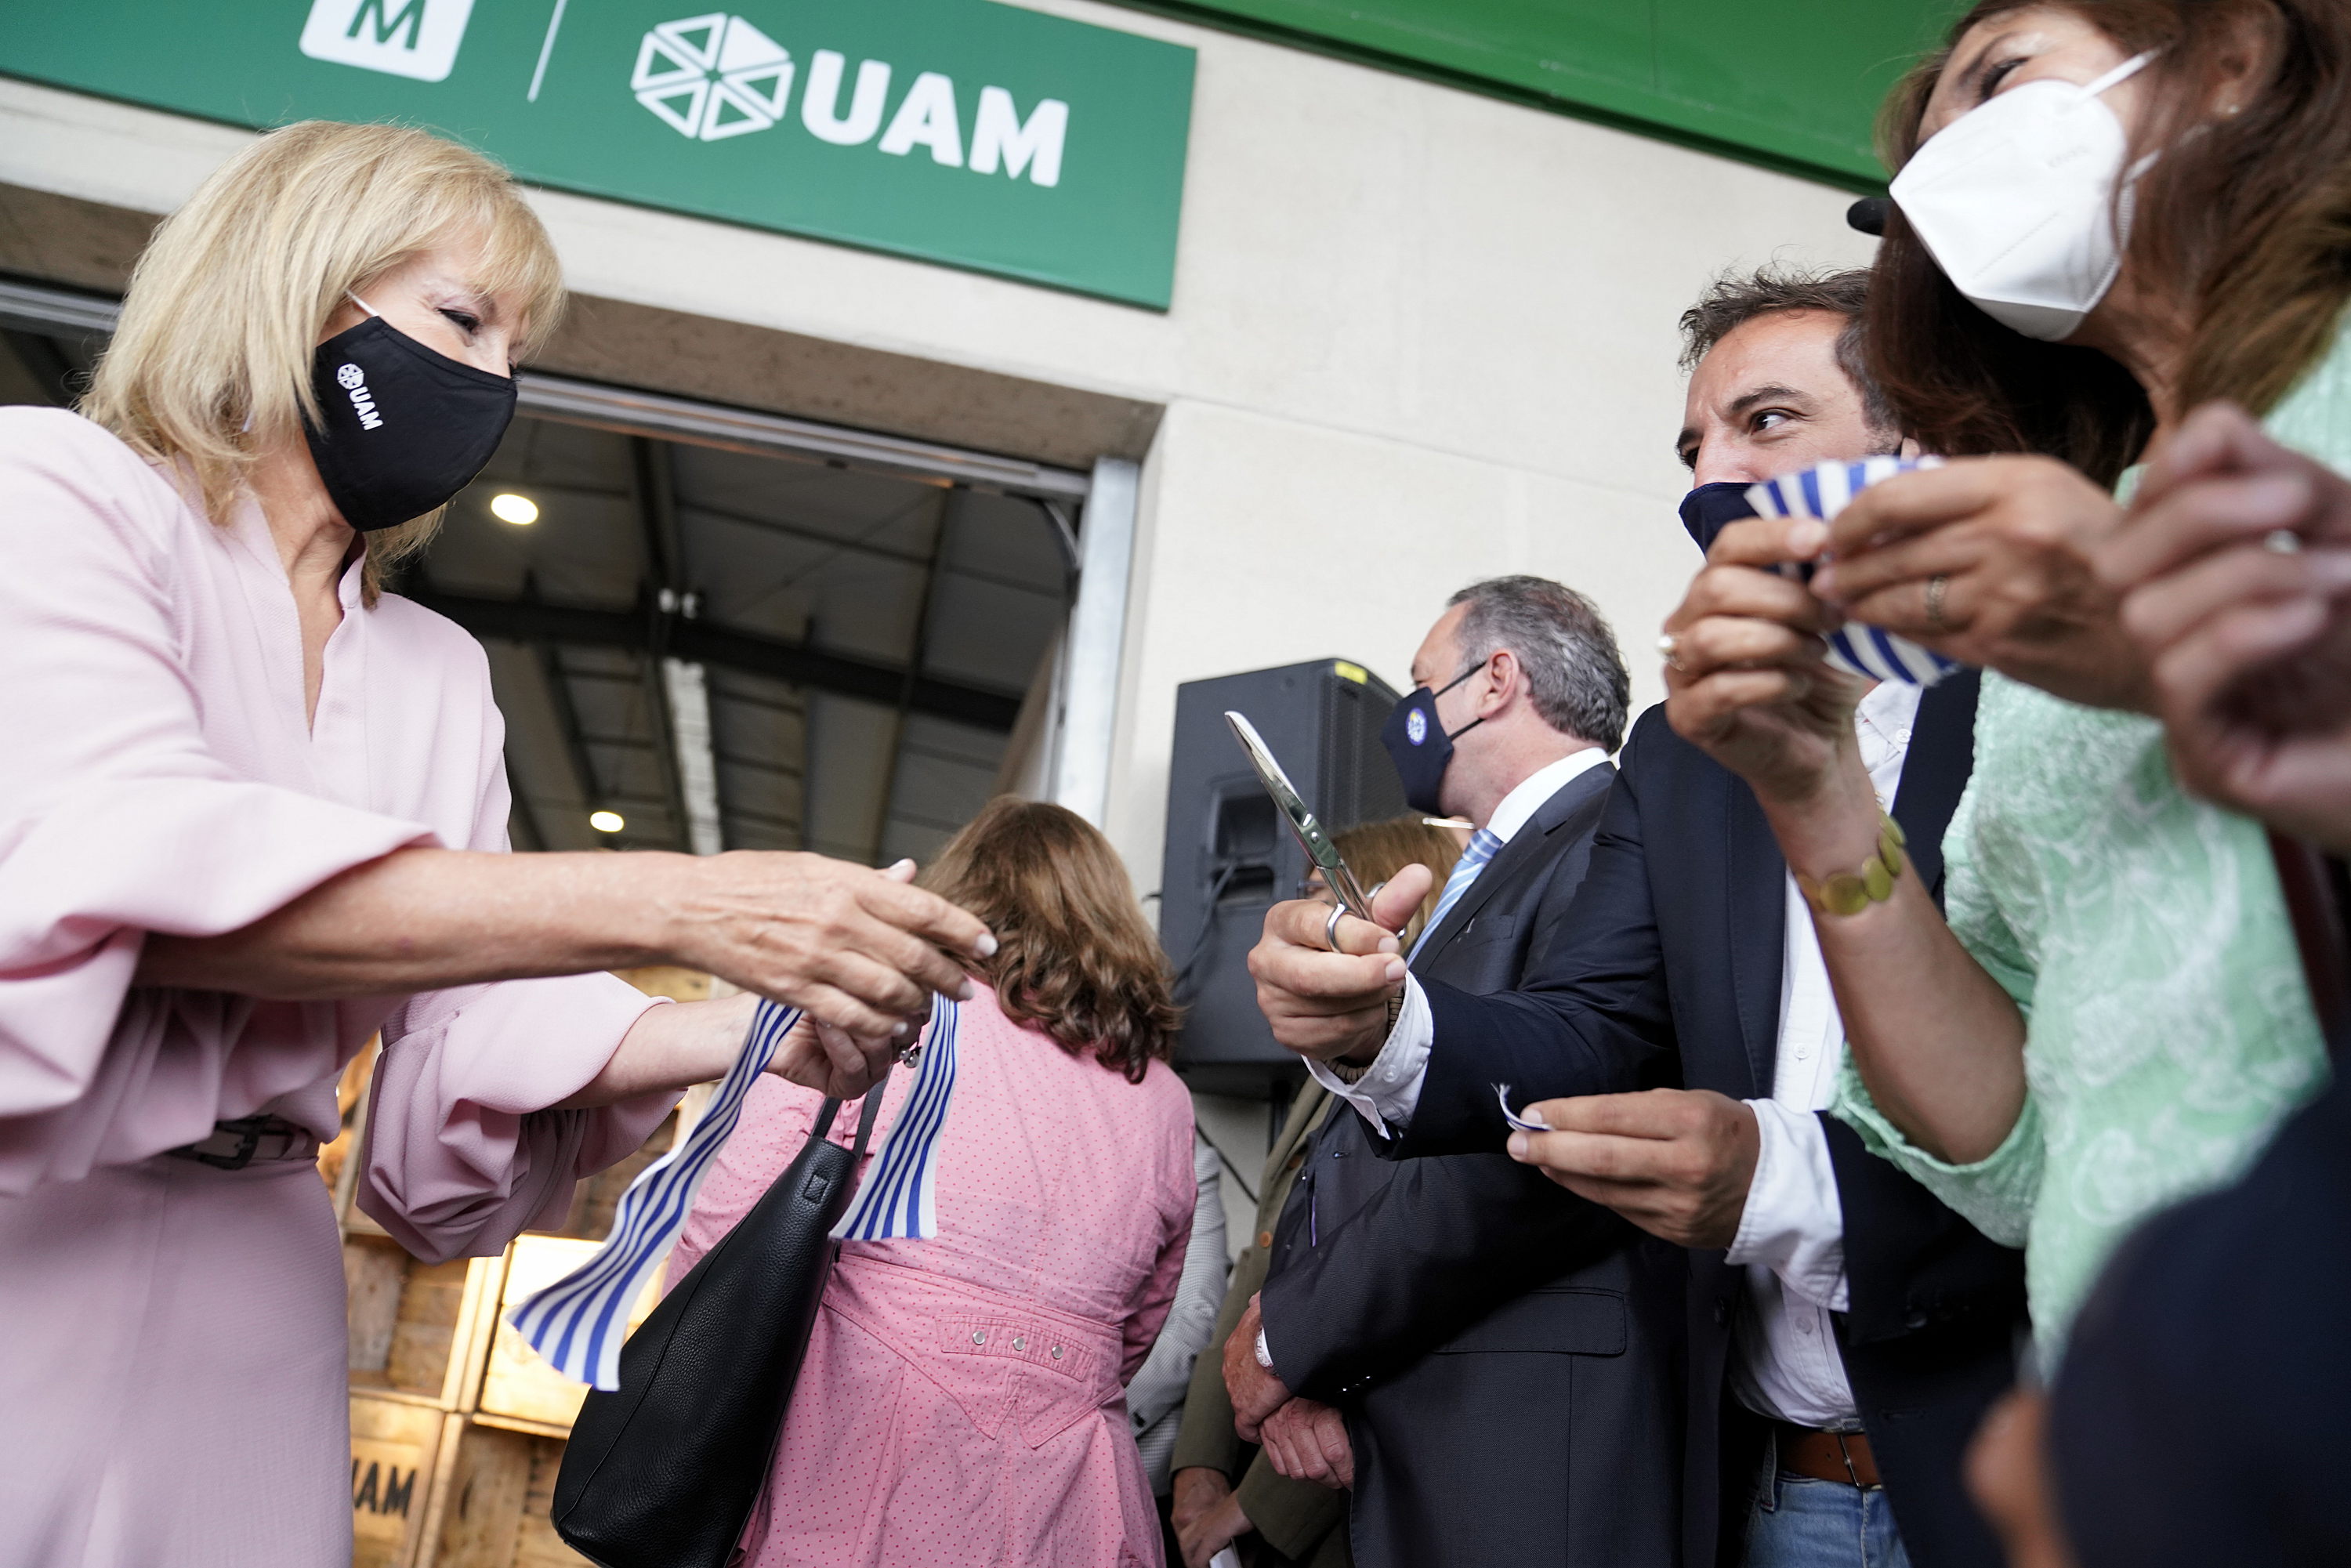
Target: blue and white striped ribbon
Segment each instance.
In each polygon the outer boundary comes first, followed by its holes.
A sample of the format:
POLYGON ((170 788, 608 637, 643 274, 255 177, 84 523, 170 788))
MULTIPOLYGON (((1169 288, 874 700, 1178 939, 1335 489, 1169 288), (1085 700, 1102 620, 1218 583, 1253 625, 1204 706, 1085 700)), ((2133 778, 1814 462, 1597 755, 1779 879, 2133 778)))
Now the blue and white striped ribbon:
POLYGON ((957 1004, 943 996, 935 998, 931 1024, 922 1046, 916 1078, 859 1191, 831 1234, 837 1239, 869 1240, 929 1239, 936 1235, 937 1143, 943 1130, 956 1081, 957 1004))
MULTIPOLYGON (((1830 462, 1752 486, 1745 496, 1759 516, 1776 517, 1808 516, 1826 521, 1834 518, 1860 490, 1906 471, 1940 465, 1933 456, 1912 460, 1885 455, 1853 463, 1830 462)), ((1829 635, 1829 663, 1872 679, 1922 686, 1934 685, 1959 664, 1913 642, 1873 626, 1852 623, 1829 635)))
POLYGON ((507 1318, 534 1349, 565 1375, 609 1391, 619 1387, 619 1360, 630 1311, 683 1228, 704 1176, 738 1120, 744 1101, 800 1013, 762 999, 741 1052, 687 1138, 639 1175, 620 1199, 613 1229, 602 1246, 578 1270, 511 1308, 507 1318))

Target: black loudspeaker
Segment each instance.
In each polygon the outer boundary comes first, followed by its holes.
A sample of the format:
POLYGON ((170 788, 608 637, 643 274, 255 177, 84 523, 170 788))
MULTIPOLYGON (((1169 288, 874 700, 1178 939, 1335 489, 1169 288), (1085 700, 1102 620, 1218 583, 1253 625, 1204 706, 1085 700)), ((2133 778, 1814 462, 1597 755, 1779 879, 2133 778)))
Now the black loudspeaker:
POLYGON ((1179 974, 1178 996, 1188 1007, 1175 1061, 1194 1088, 1211 1093, 1263 1096, 1299 1075, 1298 1059, 1276 1044, 1258 1008, 1246 961, 1270 904, 1298 896, 1309 866, 1222 715, 1230 708, 1250 719, 1311 810, 1331 831, 1405 813, 1402 784, 1378 737, 1398 695, 1359 664, 1341 660, 1320 661, 1185 684, 1178 686, 1161 900, 1161 941, 1179 974))

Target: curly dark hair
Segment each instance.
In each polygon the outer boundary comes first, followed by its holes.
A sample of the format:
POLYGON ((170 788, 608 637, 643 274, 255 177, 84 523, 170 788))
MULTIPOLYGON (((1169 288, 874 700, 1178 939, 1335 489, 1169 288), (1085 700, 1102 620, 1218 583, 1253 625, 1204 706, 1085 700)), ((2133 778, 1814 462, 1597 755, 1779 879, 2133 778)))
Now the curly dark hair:
POLYGON ((1139 1084, 1153 1060, 1169 1061, 1181 1017, 1167 961, 1144 915, 1125 870, 1106 839, 1082 818, 1062 807, 1006 796, 995 799, 944 848, 918 883, 986 922, 999 945, 994 956, 967 966, 996 990, 1002 1011, 1015 1021, 1036 1024, 1072 1055, 1086 1055, 1139 1084))

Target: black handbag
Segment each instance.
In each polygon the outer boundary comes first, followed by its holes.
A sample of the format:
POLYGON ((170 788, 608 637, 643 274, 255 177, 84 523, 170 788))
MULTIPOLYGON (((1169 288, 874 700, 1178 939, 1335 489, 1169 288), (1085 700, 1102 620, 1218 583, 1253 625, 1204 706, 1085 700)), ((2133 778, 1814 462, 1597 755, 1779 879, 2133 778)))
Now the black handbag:
POLYGON ((675 1286, 622 1347, 618 1390, 590 1390, 575 1424, 553 1490, 551 1521, 563 1540, 601 1568, 725 1568, 768 1478, 777 1441, 838 1248, 829 1235, 849 1203, 887 1081, 887 1070, 865 1095, 853 1150, 827 1141, 841 1101, 825 1100, 806 1145, 747 1216, 675 1286))

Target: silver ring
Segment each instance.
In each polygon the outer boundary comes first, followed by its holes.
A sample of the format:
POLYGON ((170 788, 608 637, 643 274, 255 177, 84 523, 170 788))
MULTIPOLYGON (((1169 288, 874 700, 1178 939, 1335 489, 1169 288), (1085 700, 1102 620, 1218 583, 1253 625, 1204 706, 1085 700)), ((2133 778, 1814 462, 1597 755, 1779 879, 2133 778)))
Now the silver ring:
POLYGON ((1348 913, 1343 904, 1334 904, 1326 920, 1325 928, 1327 948, 1334 954, 1341 952, 1337 931, 1339 923, 1348 913))
POLYGON ((2262 547, 2271 553, 2290 556, 2301 553, 2304 544, 2302 537, 2294 529, 2282 528, 2271 531, 2262 539, 2262 547))
POLYGON ((1664 633, 1657 640, 1657 649, 1667 665, 1678 672, 1683 671, 1684 667, 1677 656, 1678 638, 1673 633, 1664 633))
POLYGON ((1925 587, 1925 612, 1929 627, 1938 633, 1949 630, 1945 614, 1945 600, 1949 574, 1938 572, 1929 577, 1925 587))

